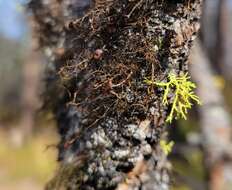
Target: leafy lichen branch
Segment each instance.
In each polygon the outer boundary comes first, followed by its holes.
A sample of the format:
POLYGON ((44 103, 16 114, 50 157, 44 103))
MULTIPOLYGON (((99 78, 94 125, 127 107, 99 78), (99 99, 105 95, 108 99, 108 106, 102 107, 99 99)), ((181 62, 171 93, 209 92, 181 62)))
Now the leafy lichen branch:
POLYGON ((151 85, 155 85, 164 89, 164 93, 162 102, 165 106, 166 105, 172 104, 170 113, 169 114, 166 120, 167 122, 171 123, 174 117, 175 118, 182 118, 187 119, 187 111, 193 106, 192 101, 194 101, 198 104, 202 104, 198 96, 196 96, 193 90, 197 87, 194 83, 190 81, 190 78, 187 73, 181 76, 176 76, 175 74, 171 73, 168 76, 168 82, 157 82, 147 79, 145 81, 146 84, 151 85), (169 101, 170 97, 173 97, 173 101, 169 101))

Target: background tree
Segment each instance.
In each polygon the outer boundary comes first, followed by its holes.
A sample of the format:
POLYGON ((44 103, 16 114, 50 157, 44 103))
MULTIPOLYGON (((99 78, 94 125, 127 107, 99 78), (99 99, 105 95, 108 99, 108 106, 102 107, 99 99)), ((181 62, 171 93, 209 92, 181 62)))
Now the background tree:
POLYGON ((215 190, 222 189, 229 189, 231 185, 230 175, 231 177, 231 148, 230 150, 232 140, 231 135, 231 125, 230 114, 228 110, 229 105, 226 99, 223 95, 224 85, 229 86, 231 78, 231 55, 228 48, 231 43, 230 34, 229 4, 228 0, 217 0, 213 1, 207 0, 204 2, 203 15, 202 20, 201 41, 196 44, 192 56, 191 73, 198 86, 198 93, 202 100, 204 105, 198 108, 199 113, 200 125, 203 140, 202 141, 204 152, 204 161, 207 171, 209 189, 215 190))
POLYGON ((197 91, 203 102, 202 106, 198 107, 202 140, 202 144, 204 152, 204 164, 207 170, 208 189, 213 190, 229 190, 231 186, 232 182, 230 176, 232 176, 231 155, 232 150, 231 149, 231 123, 228 111, 225 106, 225 101, 221 89, 217 87, 216 83, 214 81, 213 67, 208 58, 204 52, 199 41, 194 47, 191 57, 192 64, 191 65, 190 70, 194 80, 197 82, 198 87, 197 91))

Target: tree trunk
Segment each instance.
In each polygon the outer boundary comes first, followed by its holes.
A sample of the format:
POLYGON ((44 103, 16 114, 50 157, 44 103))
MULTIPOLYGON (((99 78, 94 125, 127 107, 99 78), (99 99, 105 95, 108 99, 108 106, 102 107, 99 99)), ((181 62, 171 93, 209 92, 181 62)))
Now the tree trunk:
POLYGON ((232 69, 230 48, 231 46, 231 27, 229 13, 229 4, 228 0, 205 0, 204 7, 203 16, 202 18, 203 26, 201 31, 202 35, 203 47, 207 50, 206 53, 208 56, 212 65, 213 65, 213 69, 216 73, 224 76, 227 80, 231 80, 231 73, 232 69))
POLYGON ((217 70, 218 68, 218 66, 215 60, 217 60, 217 50, 218 50, 216 46, 217 42, 218 33, 218 19, 220 3, 220 0, 213 0, 215 1, 209 0, 205 0, 203 4, 204 5, 203 7, 202 22, 201 35, 203 43, 203 47, 207 50, 206 52, 212 62, 216 68, 217 70))
POLYGON ((197 83, 198 87, 197 92, 202 100, 203 101, 203 105, 199 107, 200 117, 200 122, 202 133, 202 140, 205 156, 205 163, 208 170, 209 180, 209 190, 227 190, 231 189, 232 183, 231 177, 232 175, 232 153, 231 144, 232 140, 231 129, 231 123, 228 111, 227 112, 223 96, 221 91, 217 88, 213 79, 213 70, 210 63, 199 42, 193 47, 193 52, 191 56, 192 63, 190 69, 193 78, 197 83))
POLYGON ((20 123, 20 127, 18 133, 21 133, 21 139, 19 143, 19 146, 26 142, 32 135, 35 129, 35 124, 34 124, 36 113, 38 109, 39 105, 39 94, 40 84, 39 86, 40 79, 41 67, 40 63, 41 59, 39 55, 32 46, 28 48, 28 55, 27 55, 25 63, 23 65, 23 74, 24 80, 23 80, 22 101, 22 117, 20 123))
POLYGON ((220 74, 224 76, 225 79, 232 81, 232 77, 231 74, 232 70, 232 66, 231 61, 232 63, 231 50, 231 44, 232 40, 231 35, 231 27, 230 10, 230 6, 228 0, 220 0, 219 12, 218 17, 218 29, 217 34, 218 32, 217 41, 217 45, 216 43, 218 54, 217 61, 217 65, 218 65, 220 70, 220 74))
MULTIPOLYGON (((71 0, 67 1, 57 0, 31 0, 29 7, 32 11, 35 22, 35 28, 41 47, 47 55, 50 65, 47 75, 47 88, 45 94, 45 106, 52 108, 56 117, 61 140, 59 146, 59 159, 61 167, 52 181, 47 185, 47 189, 75 189, 88 190, 113 189, 122 190, 126 189, 161 190, 169 189, 170 178, 168 174, 170 167, 165 155, 160 147, 160 141, 165 135, 166 118, 170 111, 170 106, 162 104, 163 90, 147 84, 143 81, 147 78, 153 81, 167 81, 167 77, 170 72, 179 75, 188 71, 188 58, 190 46, 199 28, 199 22, 201 0, 101 0, 91 1, 71 0)), ((172 102, 171 96, 168 101, 172 102)))

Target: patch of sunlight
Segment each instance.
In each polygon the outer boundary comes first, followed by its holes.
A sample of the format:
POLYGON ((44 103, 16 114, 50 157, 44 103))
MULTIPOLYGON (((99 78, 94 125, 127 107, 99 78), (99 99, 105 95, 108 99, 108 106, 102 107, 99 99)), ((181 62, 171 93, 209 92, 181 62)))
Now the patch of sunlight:
POLYGON ((45 183, 52 177, 53 173, 56 168, 56 148, 48 148, 46 147, 57 142, 57 138, 55 135, 51 135, 51 133, 47 134, 43 133, 44 134, 38 134, 33 136, 28 143, 19 148, 17 148, 10 146, 7 135, 0 135, 0 167, 4 172, 4 176, 5 180, 14 181, 20 180, 26 178, 30 178, 41 183, 45 183))
POLYGON ((176 187, 172 187, 171 190, 191 190, 189 187, 185 186, 180 186, 176 187))
POLYGON ((225 79, 221 76, 219 75, 215 75, 213 78, 214 83, 217 88, 221 90, 223 90, 225 87, 225 79))

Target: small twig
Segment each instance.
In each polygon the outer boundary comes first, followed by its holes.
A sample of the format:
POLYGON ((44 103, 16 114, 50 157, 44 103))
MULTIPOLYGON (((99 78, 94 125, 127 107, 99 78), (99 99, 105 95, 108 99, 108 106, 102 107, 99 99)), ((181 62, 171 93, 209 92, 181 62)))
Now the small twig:
POLYGON ((140 0, 133 8, 129 14, 125 16, 128 18, 130 18, 130 17, 135 10, 136 9, 140 6, 140 3, 141 5, 144 0, 140 0))
POLYGON ((126 80, 130 80, 128 79, 132 76, 133 72, 131 71, 127 77, 127 78, 120 82, 121 83, 116 84, 112 84, 111 88, 112 86, 112 88, 121 86, 122 85, 126 82, 128 81, 126 80))
POLYGON ((121 99, 121 97, 115 92, 111 90, 110 93, 114 95, 119 99, 121 99))

